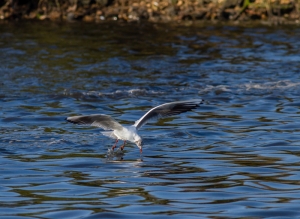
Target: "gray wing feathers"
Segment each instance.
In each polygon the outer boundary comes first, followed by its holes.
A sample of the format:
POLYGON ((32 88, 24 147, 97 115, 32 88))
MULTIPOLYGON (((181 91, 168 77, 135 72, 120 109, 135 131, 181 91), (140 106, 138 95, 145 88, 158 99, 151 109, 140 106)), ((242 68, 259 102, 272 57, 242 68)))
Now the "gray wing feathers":
POLYGON ((117 139, 118 138, 114 133, 113 131, 105 131, 100 133, 104 134, 103 135, 113 139, 117 139))
POLYGON ((105 130, 120 130, 123 128, 121 124, 120 124, 115 120, 111 117, 107 115, 99 114, 93 114, 95 115, 81 116, 75 116, 66 118, 67 121, 75 124, 88 125, 99 127, 105 130))
POLYGON ((203 103, 203 99, 194 99, 196 100, 180 101, 179 101, 168 103, 163 104, 151 109, 143 116, 137 121, 135 122, 134 126, 138 129, 148 122, 151 119, 163 117, 167 117, 180 114, 189 111, 198 107, 203 103))

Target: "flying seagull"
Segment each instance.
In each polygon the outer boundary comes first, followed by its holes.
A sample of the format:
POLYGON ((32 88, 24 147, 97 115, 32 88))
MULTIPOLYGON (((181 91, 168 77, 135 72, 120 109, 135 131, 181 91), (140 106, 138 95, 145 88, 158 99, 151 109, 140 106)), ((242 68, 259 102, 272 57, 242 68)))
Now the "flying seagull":
POLYGON ((189 111, 198 107, 203 103, 203 99, 192 99, 194 100, 180 101, 172 102, 163 104, 155 107, 151 109, 132 125, 130 126, 123 126, 110 116, 101 114, 95 114, 83 116, 74 116, 65 118, 67 121, 75 124, 88 125, 99 127, 105 130, 102 134, 111 138, 116 139, 116 143, 112 146, 112 150, 114 150, 119 139, 125 141, 120 148, 122 151, 125 145, 126 141, 134 142, 139 148, 142 154, 142 138, 138 135, 137 131, 150 120, 156 118, 160 118, 172 116, 180 114, 189 111))

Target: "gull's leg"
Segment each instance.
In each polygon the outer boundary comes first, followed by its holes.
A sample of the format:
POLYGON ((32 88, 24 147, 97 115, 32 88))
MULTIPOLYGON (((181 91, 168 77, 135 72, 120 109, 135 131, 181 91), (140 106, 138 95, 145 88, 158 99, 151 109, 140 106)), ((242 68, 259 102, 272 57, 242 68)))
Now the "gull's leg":
POLYGON ((126 142, 125 140, 123 144, 120 148, 122 150, 123 150, 125 146, 126 142))
POLYGON ((112 146, 112 150, 114 150, 115 149, 118 142, 118 139, 116 139, 116 141, 114 145, 112 146))

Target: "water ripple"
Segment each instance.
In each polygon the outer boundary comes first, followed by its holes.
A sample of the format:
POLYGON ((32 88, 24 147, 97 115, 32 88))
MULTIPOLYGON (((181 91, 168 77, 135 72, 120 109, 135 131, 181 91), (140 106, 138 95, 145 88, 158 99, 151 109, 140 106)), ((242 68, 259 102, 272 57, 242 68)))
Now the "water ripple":
POLYGON ((298 128, 300 83, 299 76, 299 28, 270 27, 211 26, 176 26, 160 24, 101 24, 101 28, 96 24, 35 25, 8 24, 1 26, 0 37, 3 41, 0 45, 1 72, 0 103, 0 217, 7 218, 145 218, 150 219, 155 218, 294 218, 299 217, 299 157, 300 153, 298 128), (206 101, 199 109, 179 116, 151 122, 139 132, 145 138, 142 161, 137 147, 129 142, 123 151, 110 149, 114 142, 99 133, 99 129, 65 123, 65 117, 72 115, 101 113, 110 115, 124 124, 131 124, 152 107, 165 102, 203 97, 206 101))

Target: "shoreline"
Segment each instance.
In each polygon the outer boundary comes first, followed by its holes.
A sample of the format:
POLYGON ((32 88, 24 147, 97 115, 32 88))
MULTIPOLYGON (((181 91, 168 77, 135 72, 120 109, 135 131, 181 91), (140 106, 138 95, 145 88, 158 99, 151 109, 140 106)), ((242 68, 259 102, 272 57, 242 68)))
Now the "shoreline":
POLYGON ((0 20, 40 20, 63 21, 73 21, 96 22, 115 20, 119 20, 127 22, 139 22, 144 21, 156 23, 163 23, 189 21, 211 21, 215 22, 222 21, 228 21, 240 23, 245 22, 261 21, 270 24, 300 24, 300 3, 290 0, 255 0, 251 2, 247 0, 190 0, 186 1, 182 0, 146 0, 142 1, 138 0, 74 0, 70 1, 60 0, 31 0, 15 2, 12 0, 0 0, 0 20))

